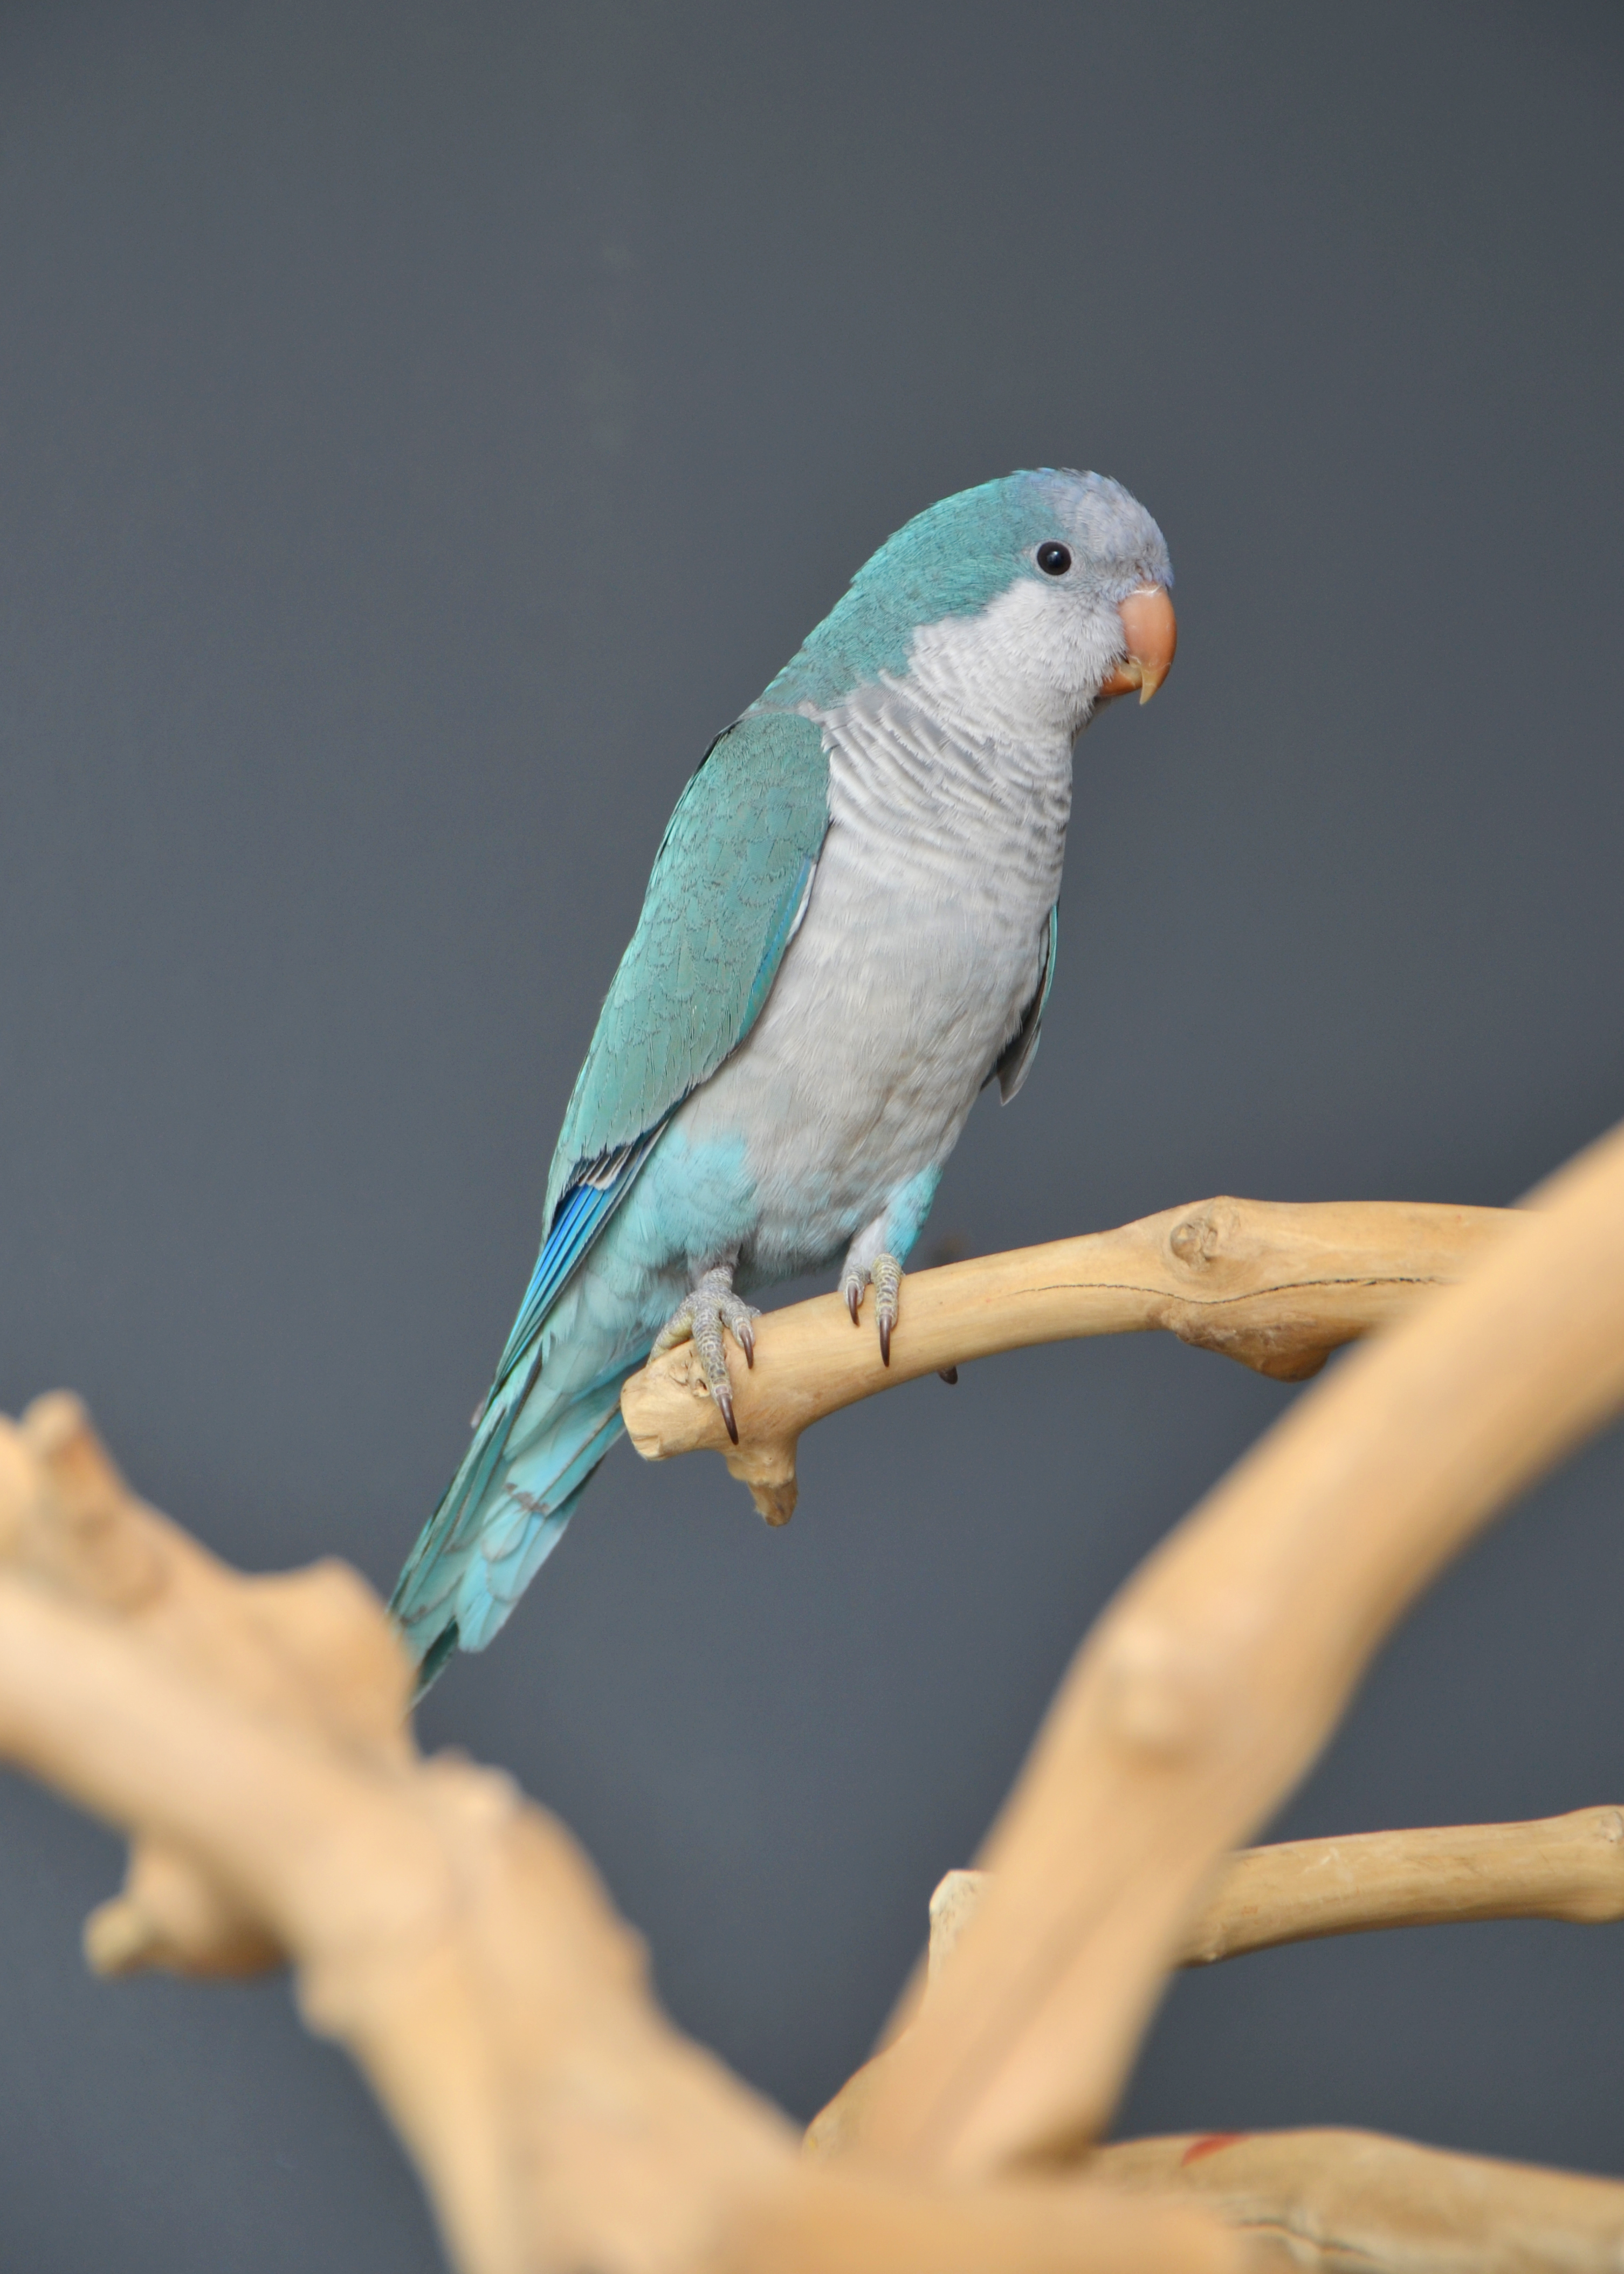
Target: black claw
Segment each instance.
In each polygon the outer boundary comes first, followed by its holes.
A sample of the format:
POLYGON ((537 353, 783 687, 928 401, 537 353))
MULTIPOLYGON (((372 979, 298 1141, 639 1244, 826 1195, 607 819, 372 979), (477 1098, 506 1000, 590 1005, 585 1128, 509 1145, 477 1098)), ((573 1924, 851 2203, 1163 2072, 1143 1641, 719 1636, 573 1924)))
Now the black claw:
POLYGON ((853 1284, 848 1285, 846 1291, 846 1304, 853 1324, 856 1326, 859 1322, 859 1316, 861 1296, 861 1289, 853 1284))
POLYGON ((891 1329, 889 1319, 882 1314, 878 1321, 878 1334, 883 1364, 889 1368, 890 1361, 891 1333, 891 1329))
POLYGON ((753 1371, 756 1348, 752 1323, 747 1319, 741 1321, 736 1337, 746 1357, 747 1367, 753 1371))
POLYGON ((959 1379, 958 1368, 955 1365, 938 1370, 940 1379, 948 1386, 956 1386, 959 1379))
POLYGON ((719 1386, 712 1391, 733 1444, 736 1447, 740 1441, 730 1391, 719 1386))

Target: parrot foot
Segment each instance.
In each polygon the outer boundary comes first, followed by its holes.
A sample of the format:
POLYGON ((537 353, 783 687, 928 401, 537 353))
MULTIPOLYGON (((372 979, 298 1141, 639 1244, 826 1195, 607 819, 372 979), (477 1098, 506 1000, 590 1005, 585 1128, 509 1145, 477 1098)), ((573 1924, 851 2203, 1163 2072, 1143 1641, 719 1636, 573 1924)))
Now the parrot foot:
POLYGON ((691 1340, 709 1388, 733 1444, 740 1442, 725 1352, 725 1331, 731 1332, 752 1369, 755 1359, 754 1321, 761 1314, 732 1291, 733 1266, 719 1266, 705 1272, 657 1336, 650 1355, 654 1358, 686 1340, 691 1340))
POLYGON ((889 1367, 891 1339, 898 1318, 900 1284, 904 1275, 902 1264, 896 1256, 882 1251, 866 1269, 849 1264, 842 1279, 841 1291, 854 1325, 859 1322, 859 1313, 865 1287, 871 1285, 876 1298, 874 1315, 877 1328, 883 1364, 889 1367))

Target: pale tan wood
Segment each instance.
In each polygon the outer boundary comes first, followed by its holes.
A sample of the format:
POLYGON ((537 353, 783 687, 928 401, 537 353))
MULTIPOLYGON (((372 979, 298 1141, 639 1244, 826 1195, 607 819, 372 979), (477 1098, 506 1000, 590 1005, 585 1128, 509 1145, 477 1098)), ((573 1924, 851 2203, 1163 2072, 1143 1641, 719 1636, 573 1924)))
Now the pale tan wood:
POLYGON ((1225 2274, 1251 2274, 1256 2257, 1249 2240, 1214 2217, 1118 2184, 1076 2175, 1011 2180, 996 2187, 923 2187, 894 2175, 804 2168, 799 2180, 759 2198, 734 2224, 719 2254, 714 2274, 1169 2274, 1184 2267, 1225 2274), (1154 2209, 1162 2225, 1122 2218, 1122 2211, 1154 2209))
MULTIPOLYGON (((1624 1919, 1624 1808, 1600 1806, 1530 1821, 1385 1831, 1262 1846, 1230 1856, 1182 1938, 1176 1963, 1190 1968, 1293 1942, 1390 1928, 1527 1917, 1598 1924, 1624 1919)), ((930 1899, 929 1977, 935 1982, 989 1884, 984 1873, 958 1870, 946 1875, 930 1899)))
POLYGON ((0 1429, 0 1756, 131 1833, 134 1849, 125 1892, 91 1920, 87 1954, 106 1970, 156 1963, 201 1974, 250 1971, 291 1957, 304 2018, 352 2052, 417 2161, 455 2265, 476 2274, 846 2274, 846 2269, 968 2274, 966 2236, 988 2264, 1036 2274, 1079 2266, 1238 2274, 1242 2244, 1201 2214, 1131 2201, 1090 2182, 962 2188, 819 2175, 800 2163, 785 2119, 667 2022, 650 1994, 643 1953, 567 1832, 500 1777, 458 1758, 419 1759, 404 1723, 410 1671, 380 1608, 359 1579, 336 1564, 266 1580, 242 1578, 128 1493, 72 1399, 55 1397, 0 1429))
MULTIPOLYGON (((1229 1858, 1183 1936, 1173 1963, 1187 1969, 1285 1944, 1373 1930, 1526 1917, 1597 1924, 1624 1919, 1624 1809, 1599 1807, 1530 1822, 1401 1830, 1277 1844, 1244 1850, 1229 1858)), ((930 1898, 925 1997, 929 1998, 991 1885, 986 1872, 959 1869, 945 1874, 930 1898)), ((854 2074, 812 2121, 806 2136, 807 2151, 821 2160, 857 2143, 884 2065, 900 2040, 900 2027, 890 2044, 854 2074)))
POLYGON ((803 1430, 832 1412, 887 1389, 989 1354, 1060 1339, 1162 1329, 1285 1381, 1310 1377, 1334 1349, 1397 1317, 1425 1291, 1453 1281, 1495 1240, 1511 1212, 1416 1202, 1274 1203, 1222 1197, 1180 1207, 1114 1230, 907 1275, 887 1368, 867 1310, 854 1327, 838 1295, 822 1297, 765 1314, 758 1322, 754 1368, 730 1344, 727 1356, 740 1442, 732 1446, 689 1344, 664 1354, 626 1382, 620 1405, 633 1444, 647 1460, 703 1449, 721 1451, 770 1524, 786 1523, 796 1503, 795 1449, 803 1430))
POLYGON ((1246 2233, 1258 2248, 1258 2268, 1312 2270, 1314 2274, 1615 2274, 1624 2261, 1624 2185, 1608 2180, 1432 2150, 1378 2135, 1341 2129, 1239 2135, 1199 2135, 1123 2142, 1101 2150, 1088 2161, 1091 2173, 1136 2195, 1202 2205, 1246 2233))
MULTIPOLYGON (((471 2273, 805 2274, 1230 2267, 1242 2243, 1170 2199, 1209 2192, 1228 2217, 1240 2198, 1199 2172, 1229 2152, 1210 2145, 1174 2179, 1156 2142, 1094 2155, 1084 2174, 1037 2178, 1029 2160, 1083 2149, 1098 2127, 1165 1971, 1237 1834, 1262 1817, 1321 1742, 1386 1625, 1492 1508, 1624 1398, 1624 1148, 1616 1139, 1568 1172, 1533 1216, 1450 1210, 1467 1228, 1447 1270, 1424 1223, 1408 1267, 1395 1247, 1353 1289, 1236 1254, 1240 1228, 1220 1210, 1169 1212, 1198 1269, 1237 1269, 1244 1284, 1205 1283, 1193 1316, 1141 1284, 1121 1326, 1164 1324, 1283 1373, 1306 1370, 1355 1309, 1467 1267, 1471 1239, 1487 1252, 1463 1288, 1443 1294, 1297 1408, 1139 1574, 1081 1653, 985 1856, 996 1876, 913 2032, 895 2046, 836 2147, 856 2162, 797 2165, 783 2120, 665 2022, 650 1995, 639 1951, 566 1832, 498 1778, 461 1761, 420 1761, 401 1724, 406 1668, 368 1591, 336 1566, 268 1580, 242 1580, 128 1495, 71 1400, 47 1401, 0 1436, 0 1752, 132 1833, 127 1890, 91 1923, 94 1962, 230 1972, 292 1957, 305 2016, 352 2050, 418 2160, 458 2265, 471 2273)), ((1549 2190, 1604 2185, 1532 2173, 1547 2189, 1540 2229, 1522 2197, 1453 2201, 1403 2267, 1589 2265, 1590 2229, 1549 2190)), ((1326 2195, 1322 2157, 1300 2187, 1273 2165, 1245 2200, 1311 2223, 1323 2200, 1385 2248, 1410 2248, 1390 2163, 1326 2195)), ((1264 1231, 1304 1255, 1303 1211, 1263 1211, 1264 1231)), ((1053 1290, 1016 1288, 1024 1341, 1053 1290)))
POLYGON ((1235 1856, 1184 1935, 1177 1962, 1184 1967, 1200 1965, 1283 1944, 1378 1929, 1525 1917, 1594 1924, 1624 1919, 1624 1809, 1605 1805, 1535 1821, 1372 1833, 1259 1847, 1235 1856))
POLYGON ((1615 1131, 1537 1196, 1540 1205, 1505 1223, 1462 1285, 1439 1292, 1304 1397, 1124 1586, 1082 1646, 980 1860, 996 1880, 927 2007, 883 2069, 857 2137, 861 2153, 964 2179, 1082 2146, 1104 2127, 1169 1966, 1225 1854, 1281 1802, 1326 1741, 1372 1652, 1415 1596, 1507 1500, 1624 1403, 1624 1135, 1615 1131))

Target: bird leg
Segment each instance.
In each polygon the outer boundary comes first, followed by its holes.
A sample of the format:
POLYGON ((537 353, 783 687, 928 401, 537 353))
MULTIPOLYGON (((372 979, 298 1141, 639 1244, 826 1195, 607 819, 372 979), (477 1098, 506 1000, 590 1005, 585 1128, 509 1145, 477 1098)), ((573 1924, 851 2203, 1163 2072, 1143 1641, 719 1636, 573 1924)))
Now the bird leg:
POLYGON ((658 1356, 683 1341, 691 1339, 707 1383, 733 1444, 740 1442, 725 1353, 724 1331, 730 1331, 744 1353, 748 1367, 754 1367, 755 1342, 752 1322, 761 1314, 732 1291, 735 1261, 710 1266, 702 1272, 692 1289, 657 1336, 650 1356, 658 1356))
POLYGON ((903 1265, 895 1255, 883 1250, 866 1263, 859 1259, 854 1243, 853 1253, 848 1254, 840 1288, 854 1326, 857 1322, 865 1287, 872 1286, 875 1296, 874 1315, 878 1332, 883 1363, 889 1367, 891 1338, 898 1321, 903 1265))

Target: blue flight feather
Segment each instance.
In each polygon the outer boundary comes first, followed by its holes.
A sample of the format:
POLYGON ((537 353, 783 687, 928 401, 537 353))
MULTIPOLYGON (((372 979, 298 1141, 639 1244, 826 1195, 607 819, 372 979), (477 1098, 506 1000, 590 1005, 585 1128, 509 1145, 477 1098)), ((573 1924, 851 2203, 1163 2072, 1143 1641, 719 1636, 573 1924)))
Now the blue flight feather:
POLYGON ((500 1389, 538 1334, 548 1311, 630 1188, 665 1126, 663 1120, 635 1145, 586 1170, 560 1201, 498 1367, 493 1387, 500 1389))

